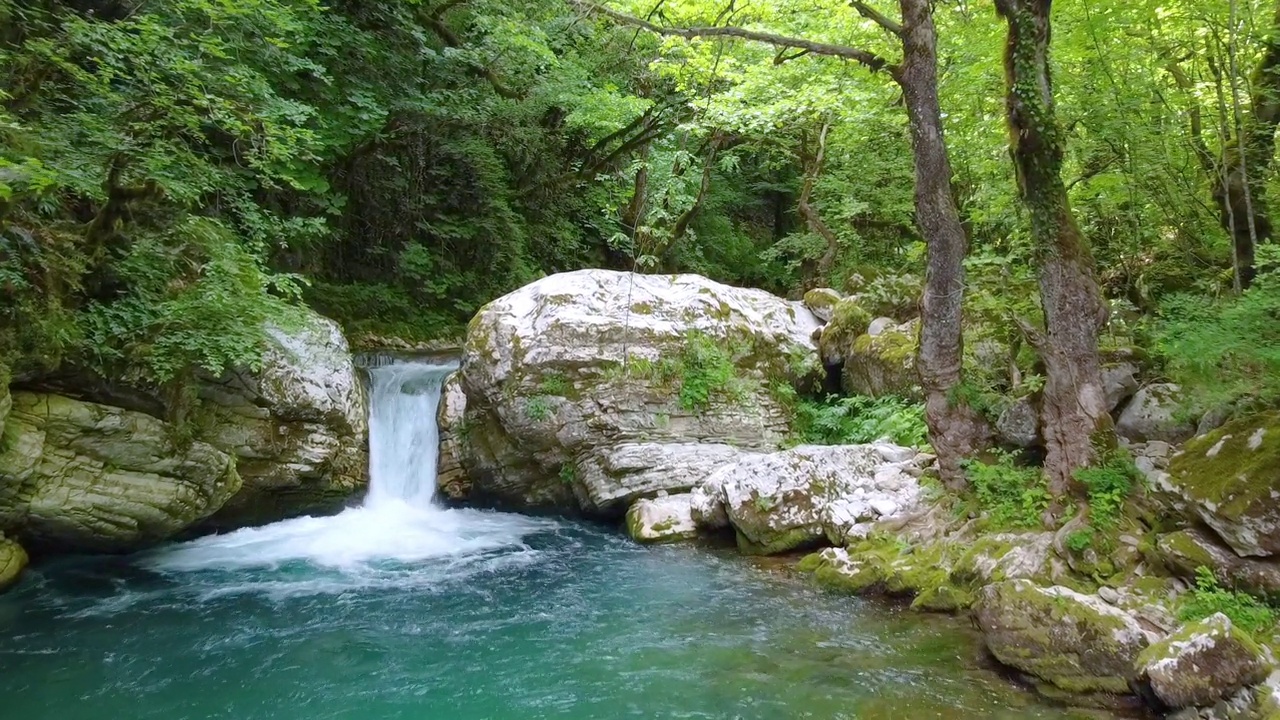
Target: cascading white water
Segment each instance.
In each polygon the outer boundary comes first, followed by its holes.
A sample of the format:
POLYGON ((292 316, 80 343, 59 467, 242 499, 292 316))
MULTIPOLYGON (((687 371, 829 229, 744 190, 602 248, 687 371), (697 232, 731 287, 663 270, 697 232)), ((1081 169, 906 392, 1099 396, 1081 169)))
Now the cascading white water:
MULTIPOLYGON (((341 582, 290 577, 286 591, 332 591, 348 587, 403 583, 405 565, 417 567, 413 581, 431 583, 432 573, 421 574, 419 564, 437 558, 449 559, 451 573, 460 559, 476 560, 492 550, 523 547, 523 536, 554 526, 554 522, 501 513, 443 509, 433 503, 440 438, 436 418, 443 382, 457 366, 407 362, 381 365, 370 370, 370 488, 364 504, 334 516, 297 518, 162 548, 149 560, 152 567, 165 572, 281 567, 295 562, 342 571, 341 582)), ((280 590, 280 579, 271 579, 272 592, 280 590)), ((509 561, 520 562, 518 553, 508 556, 509 561)))
POLYGON ((439 434, 436 416, 444 380, 456 369, 457 365, 435 365, 406 363, 387 365, 371 369, 370 407, 370 486, 365 505, 372 506, 397 502, 403 502, 415 507, 428 507, 434 495, 439 446, 439 434))

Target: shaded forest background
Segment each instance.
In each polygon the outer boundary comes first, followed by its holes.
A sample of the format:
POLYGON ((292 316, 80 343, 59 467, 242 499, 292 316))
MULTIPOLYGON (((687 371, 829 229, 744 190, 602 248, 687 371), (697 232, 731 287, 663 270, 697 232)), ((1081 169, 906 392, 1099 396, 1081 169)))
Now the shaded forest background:
MULTIPOLYGON (((900 90, 856 63, 722 37, 683 40, 630 29, 563 1, 0 0, 0 380, 29 378, 70 366, 148 386, 178 384, 193 372, 255 361, 265 319, 285 320, 300 301, 342 321, 354 338, 386 336, 415 340, 455 337, 481 304, 544 274, 585 267, 697 273, 794 297, 815 286, 860 293, 881 314, 909 317, 919 302, 924 246, 914 224, 911 141, 900 90)), ((1196 389, 1202 403, 1273 404, 1280 385, 1280 284, 1268 274, 1280 259, 1269 244, 1277 119, 1275 5, 1257 0, 1062 3, 1054 12, 1053 61, 1058 118, 1067 146, 1063 174, 1077 219, 1094 252, 1111 315, 1103 344, 1140 347, 1153 368, 1196 389)), ((1016 381, 1034 390, 1038 370, 1014 320, 1039 314, 1029 219, 1019 201, 1004 114, 1003 24, 988 2, 937 3, 939 84, 957 205, 970 240, 965 308, 971 346, 988 334, 1013 348, 1016 381)), ((882 29, 841 2, 785 0, 759 4, 657 0, 609 6, 664 26, 737 25, 893 52, 882 29)))

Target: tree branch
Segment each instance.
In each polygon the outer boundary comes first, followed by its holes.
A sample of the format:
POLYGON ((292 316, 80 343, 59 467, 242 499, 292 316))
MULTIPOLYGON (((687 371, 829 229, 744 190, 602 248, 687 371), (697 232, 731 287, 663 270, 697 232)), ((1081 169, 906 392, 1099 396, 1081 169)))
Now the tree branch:
POLYGON ((764 43, 778 48, 804 50, 813 54, 837 57, 858 62, 874 72, 887 69, 891 71, 896 67, 884 58, 874 53, 857 48, 813 41, 731 26, 691 27, 686 28, 661 26, 643 19, 620 13, 600 5, 579 0, 568 0, 572 4, 585 11, 606 17, 620 24, 640 28, 660 35, 678 37, 688 40, 709 37, 728 37, 764 43))
POLYGON ((903 29, 901 24, 894 21, 865 3, 857 0, 852 0, 850 4, 861 16, 872 21, 888 32, 901 38, 903 34, 903 29))

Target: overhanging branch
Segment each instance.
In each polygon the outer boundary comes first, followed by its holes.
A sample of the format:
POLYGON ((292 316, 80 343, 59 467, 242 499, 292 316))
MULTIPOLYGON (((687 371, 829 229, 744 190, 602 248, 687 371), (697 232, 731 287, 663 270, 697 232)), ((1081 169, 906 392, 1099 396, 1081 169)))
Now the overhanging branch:
POLYGON ((837 57, 858 62, 874 72, 887 69, 892 71, 896 68, 884 58, 874 53, 854 47, 824 43, 732 26, 682 27, 667 27, 636 17, 621 13, 600 5, 579 0, 567 0, 573 5, 584 11, 606 17, 617 23, 643 29, 660 35, 684 38, 688 40, 712 37, 727 37, 763 43, 782 49, 802 50, 812 54, 837 57))
POLYGON ((861 16, 874 22, 882 28, 892 34, 901 38, 903 34, 903 28, 901 24, 894 21, 867 4, 856 0, 852 0, 851 5, 861 16))

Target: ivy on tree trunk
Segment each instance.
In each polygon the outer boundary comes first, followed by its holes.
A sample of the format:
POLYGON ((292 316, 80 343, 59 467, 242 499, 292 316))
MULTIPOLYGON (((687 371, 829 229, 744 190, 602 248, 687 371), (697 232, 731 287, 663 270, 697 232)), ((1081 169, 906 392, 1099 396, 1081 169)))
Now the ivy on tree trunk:
POLYGON ((1044 361, 1047 375, 1042 397, 1041 419, 1047 454, 1044 467, 1055 502, 1050 513, 1059 514, 1073 487, 1073 475, 1077 470, 1095 464, 1115 443, 1114 429, 1105 398, 1098 346, 1099 333, 1107 317, 1090 248, 1075 220, 1061 176, 1065 142, 1055 114, 1049 58, 1051 0, 996 0, 997 10, 1008 26, 1005 62, 1007 85, 1007 112, 1012 153, 1022 199, 1030 214, 1045 324, 1044 332, 1024 323, 1024 329, 1044 361))

